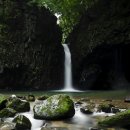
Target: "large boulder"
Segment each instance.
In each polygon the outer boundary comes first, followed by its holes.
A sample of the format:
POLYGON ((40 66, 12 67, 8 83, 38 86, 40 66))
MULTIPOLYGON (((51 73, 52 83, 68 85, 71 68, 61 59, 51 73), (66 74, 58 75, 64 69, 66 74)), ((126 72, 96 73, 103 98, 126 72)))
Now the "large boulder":
POLYGON ((128 127, 129 126, 130 128, 130 121, 129 123, 130 119, 130 110, 126 110, 128 111, 121 112, 113 116, 109 117, 108 117, 102 121, 101 122, 100 120, 98 124, 101 126, 106 127, 128 127))
POLYGON ((31 130, 31 127, 32 125, 30 121, 26 116, 22 115, 19 115, 13 119, 13 122, 16 123, 15 128, 15 130, 31 130))
POLYGON ((13 109, 17 111, 18 112, 26 112, 30 110, 30 103, 24 100, 22 100, 18 98, 13 98, 12 100, 8 101, 7 106, 5 106, 13 109))
POLYGON ((75 113, 74 104, 72 100, 71 100, 69 96, 65 95, 62 95, 58 94, 60 95, 55 95, 50 97, 43 101, 43 103, 39 105, 35 105, 33 111, 34 109, 34 118, 39 119, 53 120, 57 120, 62 119, 69 118, 73 117, 75 113))
POLYGON ((14 117, 17 112, 13 109, 11 108, 5 108, 1 110, 0 113, 0 118, 3 118, 14 117))

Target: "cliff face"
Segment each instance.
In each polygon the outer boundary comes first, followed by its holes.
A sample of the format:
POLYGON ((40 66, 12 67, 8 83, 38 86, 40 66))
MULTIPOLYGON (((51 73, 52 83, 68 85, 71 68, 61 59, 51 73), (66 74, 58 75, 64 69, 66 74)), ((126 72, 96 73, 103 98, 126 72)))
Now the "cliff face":
POLYGON ((64 53, 63 49, 61 45, 62 33, 60 27, 56 23, 57 20, 55 16, 50 13, 46 8, 37 6, 38 5, 28 0, 2 0, 0 3, 0 89, 54 89, 60 87, 63 83, 64 57, 64 53))
POLYGON ((129 62, 130 48, 130 2, 129 0, 99 0, 94 5, 85 12, 81 19, 79 23, 74 29, 72 33, 68 36, 67 42, 70 43, 70 47, 72 55, 73 69, 73 77, 75 86, 80 86, 81 89, 103 89, 120 88, 125 87, 129 84, 130 78, 130 64, 129 62))

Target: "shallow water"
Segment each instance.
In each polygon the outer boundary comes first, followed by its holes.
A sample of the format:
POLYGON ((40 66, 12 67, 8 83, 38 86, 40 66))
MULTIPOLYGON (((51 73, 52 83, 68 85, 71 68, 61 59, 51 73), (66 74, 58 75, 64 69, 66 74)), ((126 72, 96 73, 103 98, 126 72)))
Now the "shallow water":
MULTIPOLYGON (((87 115, 82 113, 81 111, 80 113, 80 106, 75 107, 75 116, 74 114, 73 118, 59 121, 49 121, 41 120, 37 120, 33 118, 33 107, 35 103, 31 103, 31 108, 30 112, 20 113, 18 115, 20 114, 26 116, 31 121, 32 125, 32 126, 31 130, 40 130, 42 126, 43 127, 62 127, 61 130, 91 130, 89 129, 96 126, 96 122, 95 117, 98 116, 111 116, 114 114, 101 112, 96 113, 96 112, 91 115, 87 115)), ((119 129, 117 130, 121 130, 123 129, 119 129)))
MULTIPOLYGON (((80 112, 80 106, 76 106, 75 111, 76 109, 76 112, 73 118, 65 120, 57 121, 51 121, 39 120, 35 120, 33 117, 33 111, 32 109, 34 105, 37 101, 35 103, 31 103, 31 111, 29 112, 24 113, 20 113, 18 114, 22 114, 28 117, 30 120, 32 124, 32 126, 31 130, 40 130, 42 126, 43 127, 63 127, 60 129, 65 130, 88 130, 92 127, 95 127, 96 125, 96 120, 97 116, 101 116, 99 117, 106 116, 110 116, 114 115, 110 113, 107 114, 103 112, 97 113, 95 112, 91 115, 87 115, 80 112)), ((94 95, 99 96, 97 95, 101 96, 100 95, 102 96, 105 95, 106 97, 106 92, 102 92, 104 93, 102 95, 101 92, 96 93, 92 94, 94 92, 88 91, 90 92, 80 93, 66 93, 69 95, 73 98, 74 96, 79 98, 80 97, 85 97, 85 95, 89 96, 94 95)), ((125 129, 117 128, 118 129, 110 128, 112 129, 108 128, 110 129, 102 129, 105 130, 123 130, 125 129)), ((118 92, 116 96, 115 92, 112 92, 112 93, 116 98, 118 94, 118 92)), ((9 118, 5 120, 10 121, 14 118, 9 118)), ((54 93, 50 93, 50 95, 58 94, 54 92, 52 92, 54 93)), ((108 91, 107 93, 111 98, 111 96, 108 91)), ((39 95, 43 95, 40 91, 39 95)), ((127 95, 125 94, 124 93, 123 91, 123 94, 124 95, 127 95)), ((26 95, 25 92, 24 95, 26 95)), ((45 92, 44 95, 46 94, 45 92)), ((48 95, 48 92, 47 93, 48 95)))

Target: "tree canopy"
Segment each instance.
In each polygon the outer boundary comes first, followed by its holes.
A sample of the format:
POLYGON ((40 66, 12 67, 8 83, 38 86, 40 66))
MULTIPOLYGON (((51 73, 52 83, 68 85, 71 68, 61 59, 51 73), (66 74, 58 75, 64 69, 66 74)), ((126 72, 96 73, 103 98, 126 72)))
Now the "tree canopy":
POLYGON ((97 0, 34 0, 36 3, 37 1, 40 6, 45 6, 45 7, 50 9, 52 12, 58 16, 59 16, 58 21, 59 19, 59 24, 62 28, 63 32, 63 38, 64 40, 71 31, 72 31, 73 27, 73 26, 77 24, 81 16, 87 9, 89 7, 97 0))

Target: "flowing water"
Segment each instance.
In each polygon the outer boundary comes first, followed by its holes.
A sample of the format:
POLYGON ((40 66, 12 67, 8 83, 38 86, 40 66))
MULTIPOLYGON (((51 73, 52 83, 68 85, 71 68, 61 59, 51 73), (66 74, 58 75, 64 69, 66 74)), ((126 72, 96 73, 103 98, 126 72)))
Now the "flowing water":
POLYGON ((67 44, 62 44, 64 48, 65 56, 64 71, 65 75, 64 73, 64 89, 60 90, 62 91, 71 92, 77 92, 80 91, 73 88, 72 75, 72 67, 71 58, 71 54, 69 48, 67 44))
MULTIPOLYGON (((33 106, 36 104, 38 104, 43 101, 36 100, 35 102, 31 102, 30 105, 31 105, 31 109, 29 112, 21 113, 17 114, 20 115, 25 115, 31 121, 32 125, 32 126, 31 130, 41 130, 42 127, 49 127, 49 130, 91 130, 89 129, 95 127, 97 123, 97 119, 99 118, 103 118, 107 116, 111 116, 113 115, 112 113, 96 112, 96 109, 94 113, 89 115, 87 114, 83 114, 80 110, 81 107, 86 106, 86 100, 84 103, 84 100, 82 105, 79 105, 75 104, 75 114, 72 118, 64 120, 57 121, 53 121, 41 120, 34 119, 33 114, 33 106), (56 127, 63 127, 59 129, 57 129, 55 128, 56 127), (54 128, 53 129, 50 128, 50 127, 54 128)), ((87 97, 84 95, 90 96, 88 95, 92 93, 91 92, 89 93, 88 91, 87 93, 85 92, 83 96, 82 94, 84 93, 77 93, 73 92, 75 93, 68 93, 72 98, 75 101, 79 101, 77 100, 87 97), (77 96, 79 97, 76 97, 77 96)), ((108 128, 102 130, 125 130, 127 129, 117 128, 109 128, 107 129, 108 128)), ((9 118, 5 120, 10 122, 14 118, 9 118)), ((117 93, 121 94, 120 92, 116 92, 115 94, 114 92, 114 97, 116 94, 116 98, 118 94, 117 93)), ((51 93, 50 94, 50 96, 56 94, 55 92, 51 93)), ((109 93, 110 97, 112 97, 112 93, 106 92, 109 93)), ((104 95, 103 92, 100 92, 100 95, 104 95)), ((128 94, 129 94, 129 92, 127 93, 124 92, 125 96, 128 94)), ((41 91, 40 94, 41 95, 43 95, 41 91)), ((93 92, 94 96, 95 94, 95 92, 93 92)), ((49 93, 47 93, 48 95, 49 95, 49 93)), ((65 92, 60 92, 63 93, 65 92)), ((25 95, 28 93, 24 94, 25 95)), ((34 93, 37 94, 39 93, 34 93)), ((45 95, 45 92, 44 93, 45 95)))
MULTIPOLYGON (((32 125, 31 130, 41 130, 42 127, 55 128, 57 128, 62 127, 61 130, 88 130, 92 127, 96 126, 96 122, 94 118, 94 117, 99 115, 102 116, 108 116, 112 115, 110 113, 108 114, 102 113, 104 112, 98 113, 100 112, 96 113, 95 113, 91 115, 87 115, 82 113, 81 111, 80 113, 80 106, 75 106, 75 114, 73 118, 64 120, 57 121, 53 121, 39 120, 33 118, 33 107, 37 102, 38 101, 31 103, 31 110, 29 112, 21 113, 20 113, 15 116, 19 115, 23 115, 27 117, 31 122, 32 125)), ((9 122, 13 120, 13 118, 8 118, 5 120, 9 122)), ((55 130, 57 129, 53 129, 55 130)))

